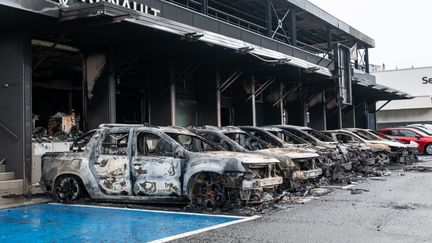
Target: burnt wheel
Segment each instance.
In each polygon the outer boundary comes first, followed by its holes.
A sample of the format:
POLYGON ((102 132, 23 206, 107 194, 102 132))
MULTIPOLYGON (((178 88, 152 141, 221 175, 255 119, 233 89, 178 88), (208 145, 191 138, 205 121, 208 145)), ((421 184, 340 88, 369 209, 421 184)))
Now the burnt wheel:
POLYGON ((199 207, 206 208, 219 208, 224 206, 226 201, 226 193, 225 189, 221 183, 218 175, 214 175, 210 174, 212 175, 200 176, 195 180, 194 191, 194 204, 199 207))
POLYGON ((379 165, 389 164, 390 162, 390 157, 385 153, 378 153, 375 158, 376 159, 376 163, 379 165))
POLYGON ((424 153, 428 155, 432 155, 432 144, 428 144, 425 146, 424 153))
POLYGON ((68 175, 64 175, 66 176, 62 176, 56 180, 55 187, 55 195, 57 200, 66 203, 73 202, 77 200, 83 194, 83 190, 84 190, 81 182, 76 176, 68 175))

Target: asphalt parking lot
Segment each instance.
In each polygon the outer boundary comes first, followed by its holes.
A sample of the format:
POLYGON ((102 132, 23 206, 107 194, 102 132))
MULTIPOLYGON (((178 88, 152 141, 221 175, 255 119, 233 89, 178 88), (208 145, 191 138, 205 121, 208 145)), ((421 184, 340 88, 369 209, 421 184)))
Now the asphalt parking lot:
MULTIPOLYGON (((213 215, 178 214, 172 213, 164 214, 154 210, 185 211, 184 206, 115 204, 87 201, 83 201, 79 204, 92 205, 87 208, 77 208, 77 215, 84 211, 95 214, 86 216, 82 223, 79 216, 70 221, 68 215, 54 217, 52 213, 41 213, 40 204, 35 207, 37 213, 33 213, 26 207, 21 207, 17 212, 13 210, 1 214, 0 220, 5 226, 0 233, 1 240, 27 241, 26 239, 44 239, 48 241, 60 240, 58 232, 61 232, 64 239, 74 240, 103 241, 109 239, 126 239, 139 242, 165 240, 174 240, 174 242, 334 242, 432 242, 432 233, 429 228, 432 223, 432 204, 429 193, 432 189, 432 156, 420 156, 420 162, 408 167, 415 170, 405 170, 401 167, 388 171, 384 177, 362 178, 355 178, 353 185, 346 187, 330 186, 331 192, 322 196, 313 196, 303 197, 257 210, 236 210, 207 212, 213 215), (125 208, 139 214, 137 219, 128 214, 131 211, 99 212, 104 206, 125 208), (122 216, 126 221, 114 220, 116 214, 126 214, 127 218, 122 216), (218 214, 239 215, 239 218, 219 217, 218 214), (109 228, 99 226, 109 221, 109 228), (251 218, 242 217, 246 215, 260 216, 251 218), (88 233, 80 236, 77 232, 83 231, 88 233), (55 227, 43 228, 52 225, 55 220, 55 227), (94 219, 95 223, 89 222, 89 219, 94 219), (143 209, 144 215, 138 212, 143 209), (45 218, 51 215, 55 218, 45 218), (78 226, 78 231, 72 230, 78 226), (30 224, 23 224, 27 220, 30 224), (70 230, 61 230, 65 227, 70 230), (137 230, 143 228, 147 230, 137 230)), ((37 203, 46 201, 32 199, 37 203)), ((64 207, 56 211, 65 211, 64 207)))
MULTIPOLYGON (((281 210, 266 212, 260 219, 196 235, 178 240, 177 242, 307 242, 432 242, 432 232, 429 228, 432 224, 432 203, 430 193, 432 189, 432 173, 424 172, 406 172, 402 170, 395 170, 387 177, 365 180, 354 186, 356 194, 352 194, 352 190, 344 190, 336 189, 331 193, 307 202, 303 205, 293 205, 281 210)), ((432 167, 432 157, 422 157, 421 161, 429 161, 416 164, 421 166, 432 167)))

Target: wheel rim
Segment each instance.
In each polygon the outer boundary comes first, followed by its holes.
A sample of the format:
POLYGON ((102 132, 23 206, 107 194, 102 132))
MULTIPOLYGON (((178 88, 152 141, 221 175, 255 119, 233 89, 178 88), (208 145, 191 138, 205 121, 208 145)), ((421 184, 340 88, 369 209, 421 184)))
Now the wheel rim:
POLYGON ((75 178, 69 177, 65 177, 67 178, 62 179, 59 184, 57 188, 57 194, 60 200, 66 202, 71 202, 77 199, 79 195, 80 191, 80 187, 78 182, 75 178))
POLYGON ((426 148, 426 153, 430 155, 432 154, 432 146, 430 145, 429 144, 426 148))
POLYGON ((389 159, 388 155, 381 153, 376 156, 377 163, 381 164, 385 164, 390 163, 390 157, 389 159))
POLYGON ((196 196, 196 200, 198 205, 208 208, 213 208, 222 206, 225 200, 224 191, 223 187, 221 186, 219 182, 213 181, 206 181, 199 185, 196 196))

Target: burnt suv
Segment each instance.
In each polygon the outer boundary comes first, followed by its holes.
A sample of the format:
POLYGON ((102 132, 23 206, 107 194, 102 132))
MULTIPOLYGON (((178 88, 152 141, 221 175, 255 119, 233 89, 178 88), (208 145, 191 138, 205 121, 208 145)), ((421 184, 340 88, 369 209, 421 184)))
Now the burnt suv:
POLYGON ((279 172, 285 179, 284 187, 288 187, 291 189, 297 189, 302 188, 311 182, 313 182, 322 174, 322 170, 317 165, 317 158, 320 156, 314 151, 297 148, 279 148, 263 140, 244 131, 237 127, 231 126, 220 128, 209 126, 198 128, 191 128, 192 131, 206 138, 230 151, 244 152, 253 154, 257 154, 274 157, 280 161, 279 166, 279 172))
POLYGON ((101 125, 99 129, 95 130, 79 139, 73 146, 75 151, 60 153, 48 153, 42 157, 42 179, 41 184, 45 190, 54 194, 60 201, 69 202, 76 200, 86 192, 92 199, 116 201, 162 202, 189 202, 204 207, 219 207, 230 201, 253 202, 260 202, 266 192, 271 193, 283 182, 283 178, 276 175, 277 160, 268 156, 230 152, 225 151, 220 147, 205 139, 183 128, 173 127, 151 127, 127 125, 101 125))

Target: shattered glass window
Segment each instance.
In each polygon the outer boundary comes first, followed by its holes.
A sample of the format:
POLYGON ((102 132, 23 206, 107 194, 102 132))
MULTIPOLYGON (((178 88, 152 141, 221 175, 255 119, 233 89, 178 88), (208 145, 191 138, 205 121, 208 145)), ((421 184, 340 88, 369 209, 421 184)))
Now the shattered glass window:
POLYGON ((101 148, 101 154, 106 155, 125 155, 127 154, 127 150, 128 142, 129 132, 120 132, 116 133, 106 133, 101 148))
POLYGON ((356 144, 360 142, 359 140, 352 136, 351 136, 344 134, 336 134, 336 138, 338 142, 346 144, 352 143, 356 143, 356 144))
POLYGON ((298 137, 293 134, 286 131, 269 131, 269 132, 278 137, 284 141, 290 144, 308 144, 308 142, 298 137))
POLYGON ((253 130, 243 129, 252 135, 264 141, 269 144, 273 147, 277 147, 281 146, 281 144, 270 136, 265 133, 264 133, 261 131, 253 130))
POLYGON ((366 140, 376 140, 376 138, 372 135, 366 132, 362 131, 355 131, 354 133, 362 138, 366 140))
POLYGON ((141 156, 154 156, 173 157, 174 154, 173 151, 172 145, 167 142, 158 136, 153 134, 145 133, 139 133, 137 137, 137 154, 141 156))
POLYGON ((296 136, 297 136, 306 141, 309 143, 315 144, 315 140, 308 135, 300 131, 294 130, 295 129, 290 129, 289 132, 295 135, 296 136))
POLYGON ((318 131, 311 129, 304 129, 306 130, 302 130, 305 132, 321 141, 326 142, 333 142, 335 141, 331 138, 325 135, 318 131))
POLYGON ((72 149, 77 152, 84 151, 84 150, 91 139, 96 132, 96 130, 93 130, 77 138, 74 142, 72 146, 72 149))
POLYGON ((225 135, 240 145, 248 150, 252 151, 270 148, 273 147, 273 146, 266 142, 256 137, 250 135, 246 133, 242 133, 232 132, 230 133, 224 133, 224 135, 225 135))
POLYGON ((218 151, 223 150, 215 146, 196 136, 183 134, 171 133, 167 133, 167 135, 171 137, 173 139, 183 147, 189 151, 194 152, 201 152, 218 151))

